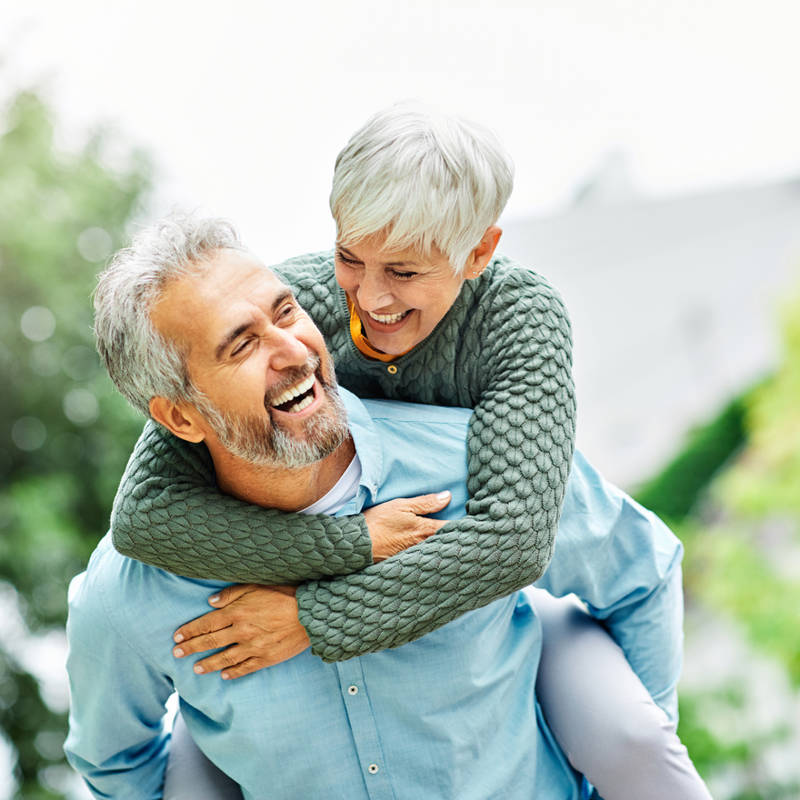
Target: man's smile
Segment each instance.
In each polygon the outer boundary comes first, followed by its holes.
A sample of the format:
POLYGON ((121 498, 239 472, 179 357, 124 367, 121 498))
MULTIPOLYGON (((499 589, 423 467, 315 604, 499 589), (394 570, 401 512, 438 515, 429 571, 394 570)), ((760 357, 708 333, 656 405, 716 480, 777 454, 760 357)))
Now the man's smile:
POLYGON ((313 403, 315 396, 314 386, 316 378, 313 372, 305 378, 281 392, 278 396, 274 398, 270 404, 271 408, 281 412, 297 414, 309 407, 313 403))

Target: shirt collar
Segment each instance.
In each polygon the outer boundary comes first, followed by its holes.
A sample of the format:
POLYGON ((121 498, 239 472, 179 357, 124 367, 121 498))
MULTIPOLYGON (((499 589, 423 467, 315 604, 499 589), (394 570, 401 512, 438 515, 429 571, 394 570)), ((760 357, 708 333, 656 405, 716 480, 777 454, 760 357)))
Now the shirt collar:
POLYGON ((360 486, 364 488, 370 496, 370 503, 374 502, 383 480, 383 456, 382 441, 376 426, 367 409, 359 398, 346 389, 340 386, 339 391, 347 411, 349 428, 354 440, 355 449, 361 463, 361 475, 360 486))

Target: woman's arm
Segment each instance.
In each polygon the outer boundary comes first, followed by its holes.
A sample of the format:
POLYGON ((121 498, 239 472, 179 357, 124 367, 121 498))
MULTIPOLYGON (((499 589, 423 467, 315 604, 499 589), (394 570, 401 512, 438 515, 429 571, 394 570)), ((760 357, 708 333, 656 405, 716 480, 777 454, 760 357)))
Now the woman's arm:
POLYGON ((125 555, 187 577, 269 583, 289 583, 355 571, 373 562, 371 539, 362 515, 339 518, 318 515, 287 514, 236 500, 217 489, 212 462, 205 447, 183 442, 153 422, 147 423, 128 463, 112 508, 111 529, 115 549, 125 555))
MULTIPOLYGON (((448 523, 433 537, 385 562, 337 579, 303 583, 297 590, 299 616, 310 637, 314 654, 332 662, 412 641, 469 611, 510 593, 538 579, 549 563, 571 464, 574 436, 574 397, 572 380, 570 325, 561 299, 541 277, 524 269, 512 269, 481 298, 478 309, 459 330, 470 366, 480 377, 480 392, 468 434, 468 516, 448 523)), ((442 351, 430 341, 429 353, 442 351)), ((473 380, 465 373, 456 380, 473 380)))

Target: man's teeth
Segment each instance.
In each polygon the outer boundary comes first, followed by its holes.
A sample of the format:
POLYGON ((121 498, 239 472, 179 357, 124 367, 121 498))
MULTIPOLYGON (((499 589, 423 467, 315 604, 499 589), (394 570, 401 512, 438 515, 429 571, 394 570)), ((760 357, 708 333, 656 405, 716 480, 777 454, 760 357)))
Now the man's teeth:
POLYGON ((379 314, 371 312, 368 312, 370 317, 377 322, 385 324, 391 324, 400 321, 410 310, 393 314, 379 314))
MULTIPOLYGON (((314 375, 310 374, 306 379, 285 391, 272 401, 271 406, 276 407, 283 405, 296 397, 306 393, 313 387, 315 379, 314 375)), ((299 402, 292 410, 296 412, 308 406, 313 400, 313 395, 299 402)))

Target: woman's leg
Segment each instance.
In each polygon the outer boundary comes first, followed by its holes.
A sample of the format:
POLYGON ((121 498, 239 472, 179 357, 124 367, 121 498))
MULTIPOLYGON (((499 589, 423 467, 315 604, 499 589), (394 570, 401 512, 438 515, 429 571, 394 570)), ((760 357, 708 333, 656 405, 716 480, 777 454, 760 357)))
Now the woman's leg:
POLYGON ((242 800, 242 794, 238 785, 207 759, 197 746, 187 728, 180 713, 178 713, 173 728, 164 786, 163 800, 238 800, 242 800))
POLYGON ((621 649, 606 631, 581 608, 578 602, 569 598, 556 599, 541 589, 530 594, 543 627, 543 647, 536 689, 538 698, 551 729, 573 767, 586 776, 605 800, 712 800, 709 793, 665 713, 657 706, 630 666, 621 649))

